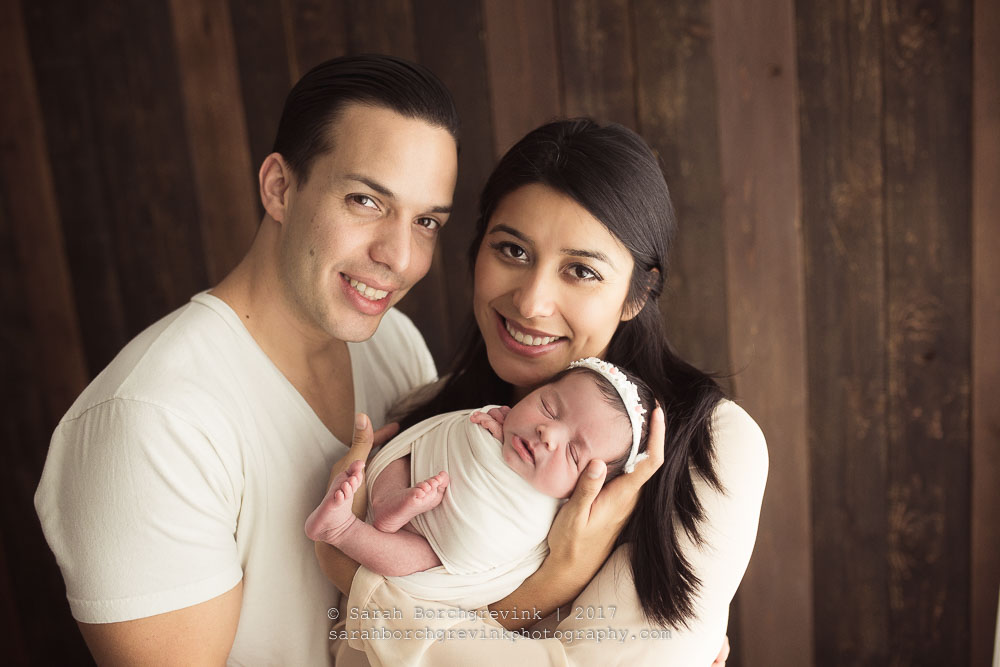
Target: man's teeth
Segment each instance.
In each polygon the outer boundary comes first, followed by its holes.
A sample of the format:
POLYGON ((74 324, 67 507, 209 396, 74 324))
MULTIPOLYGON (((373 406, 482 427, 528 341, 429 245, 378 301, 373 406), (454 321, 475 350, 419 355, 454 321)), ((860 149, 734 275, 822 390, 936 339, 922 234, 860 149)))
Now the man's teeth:
POLYGON ((354 279, 350 279, 350 285, 354 288, 367 299, 376 301, 385 298, 388 293, 387 291, 375 289, 366 285, 363 283, 354 279))
POLYGON ((519 331, 514 330, 508 322, 505 322, 505 326, 509 334, 519 343, 530 346, 538 346, 548 344, 558 339, 558 336, 536 336, 526 335, 519 331))

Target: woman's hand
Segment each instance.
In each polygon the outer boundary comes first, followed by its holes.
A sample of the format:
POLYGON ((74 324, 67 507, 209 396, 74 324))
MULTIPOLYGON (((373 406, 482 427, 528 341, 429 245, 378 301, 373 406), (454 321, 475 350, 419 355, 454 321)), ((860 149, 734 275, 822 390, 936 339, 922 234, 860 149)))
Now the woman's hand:
POLYGON ((571 498, 559 511, 548 534, 550 553, 546 565, 551 558, 561 567, 576 573, 576 580, 584 579, 581 590, 608 557, 619 534, 635 508, 642 486, 662 466, 665 428, 662 408, 657 406, 651 417, 646 459, 638 463, 632 473, 620 475, 602 488, 607 472, 605 462, 593 459, 579 480, 571 498))
MULTIPOLYGON (((548 535, 550 553, 540 568, 507 597, 488 606, 494 612, 516 609, 533 609, 546 616, 578 596, 600 568, 609 555, 619 534, 635 507, 642 486, 663 463, 665 429, 662 409, 658 405, 651 417, 646 459, 638 463, 632 473, 621 475, 602 488, 606 475, 606 464, 599 460, 591 461, 579 480, 571 498, 558 512, 548 535)), ((509 630, 517 630, 528 625, 522 615, 497 613, 497 621, 509 630)))
MULTIPOLYGON (((373 433, 370 419, 364 413, 357 413, 355 420, 354 434, 349 452, 332 466, 328 486, 339 473, 345 470, 355 460, 366 461, 375 445, 381 446, 395 435, 400 430, 397 423, 389 423, 373 433)), ((359 565, 334 547, 322 542, 315 542, 315 551, 321 569, 345 596, 350 594, 351 583, 359 565)), ((362 485, 355 494, 352 509, 359 518, 364 518, 367 497, 366 486, 362 485)))

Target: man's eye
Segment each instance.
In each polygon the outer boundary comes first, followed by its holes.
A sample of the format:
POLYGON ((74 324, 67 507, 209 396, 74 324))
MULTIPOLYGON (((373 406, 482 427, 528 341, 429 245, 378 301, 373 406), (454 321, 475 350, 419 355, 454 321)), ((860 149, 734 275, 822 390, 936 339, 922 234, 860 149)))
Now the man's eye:
POLYGON ((417 220, 417 224, 426 228, 429 230, 434 231, 440 229, 441 223, 437 220, 433 218, 424 217, 417 220))
POLYGON ((378 210, 378 203, 370 196, 362 194, 349 195, 349 198, 352 202, 364 207, 378 210))

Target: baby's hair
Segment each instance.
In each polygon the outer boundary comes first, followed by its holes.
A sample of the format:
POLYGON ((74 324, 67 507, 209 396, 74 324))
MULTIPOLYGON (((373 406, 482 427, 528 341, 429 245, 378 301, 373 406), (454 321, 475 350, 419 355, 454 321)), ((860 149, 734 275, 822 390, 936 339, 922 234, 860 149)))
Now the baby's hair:
MULTIPOLYGON (((548 384, 556 382, 570 374, 579 373, 585 373, 594 379, 603 397, 608 404, 616 408, 625 419, 630 422, 629 416, 624 402, 618 392, 608 379, 596 371, 585 367, 572 367, 558 373, 550 380, 548 384)), ((648 385, 637 376, 623 367, 618 367, 636 387, 642 405, 646 412, 641 421, 641 432, 637 453, 645 452, 647 448, 649 429, 649 419, 655 406, 654 396, 648 385)), ((621 474, 629 458, 631 438, 629 444, 620 457, 607 462, 607 470, 606 483, 621 474)))

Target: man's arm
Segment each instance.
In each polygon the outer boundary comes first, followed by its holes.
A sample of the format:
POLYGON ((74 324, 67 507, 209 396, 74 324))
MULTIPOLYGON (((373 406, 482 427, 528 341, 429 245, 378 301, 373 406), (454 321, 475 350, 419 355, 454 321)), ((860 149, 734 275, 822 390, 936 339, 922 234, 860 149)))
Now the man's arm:
POLYGON ((99 624, 77 623, 89 648, 98 665, 224 665, 233 645, 239 620, 242 597, 242 581, 228 592, 202 603, 174 611, 136 620, 115 623, 99 624))

